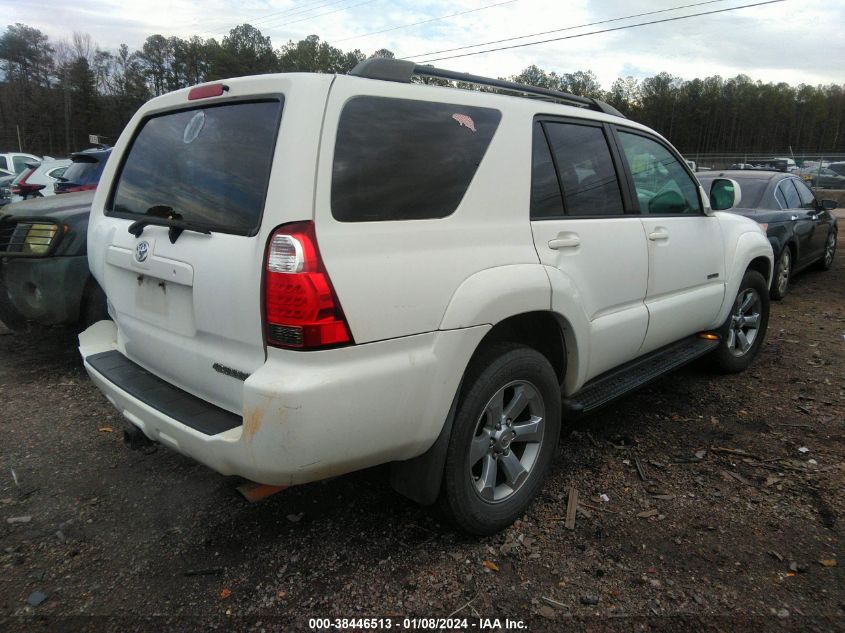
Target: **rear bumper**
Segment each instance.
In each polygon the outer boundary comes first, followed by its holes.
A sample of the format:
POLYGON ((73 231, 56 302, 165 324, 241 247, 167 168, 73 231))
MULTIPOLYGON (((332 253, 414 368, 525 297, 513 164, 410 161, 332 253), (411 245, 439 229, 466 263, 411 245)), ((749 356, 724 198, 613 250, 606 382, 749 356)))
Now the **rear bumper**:
POLYGON ((100 353, 119 350, 116 325, 110 321, 101 321, 80 334, 80 351, 91 379, 128 421, 142 430, 147 437, 194 459, 224 475, 238 475, 257 482, 275 485, 292 485, 322 479, 390 461, 410 459, 424 452, 434 442, 443 424, 469 358, 489 326, 430 333, 339 349, 304 353, 269 349, 267 362, 244 382, 244 408, 238 425, 215 434, 204 433, 140 399, 95 368, 88 358, 100 353))
POLYGON ((7 257, 0 265, 0 317, 9 327, 14 327, 26 321, 34 321, 47 325, 70 323, 78 321, 83 291, 90 274, 87 257, 83 255, 37 258, 23 258, 7 257))

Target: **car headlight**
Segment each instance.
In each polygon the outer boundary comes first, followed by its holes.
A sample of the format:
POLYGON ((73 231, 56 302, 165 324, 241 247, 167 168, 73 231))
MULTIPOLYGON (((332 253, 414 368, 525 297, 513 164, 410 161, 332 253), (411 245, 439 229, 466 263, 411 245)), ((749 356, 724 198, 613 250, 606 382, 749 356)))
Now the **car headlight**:
POLYGON ((49 251, 52 244, 58 232, 58 227, 56 224, 38 223, 34 223, 29 226, 24 239, 22 254, 41 255, 46 255, 49 251))
POLYGON ((65 230, 64 226, 53 222, 32 220, 0 223, 0 255, 40 257, 48 255, 56 244, 65 230))

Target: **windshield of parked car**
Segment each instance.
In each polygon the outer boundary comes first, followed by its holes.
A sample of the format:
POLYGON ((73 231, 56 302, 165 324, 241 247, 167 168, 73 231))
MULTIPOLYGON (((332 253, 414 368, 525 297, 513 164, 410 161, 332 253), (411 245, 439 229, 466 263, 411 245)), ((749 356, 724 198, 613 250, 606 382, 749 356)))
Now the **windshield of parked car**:
POLYGON ((740 184, 741 196, 736 208, 743 208, 750 209, 771 206, 766 204, 763 199, 766 190, 770 179, 753 178, 730 176, 723 176, 713 175, 709 177, 701 177, 699 174, 699 179, 706 192, 709 192, 712 181, 717 177, 730 178, 735 180, 740 184))
POLYGON ((117 183, 109 213, 125 216, 151 216, 150 210, 168 206, 181 220, 223 232, 254 235, 260 225, 282 106, 281 100, 274 100, 234 103, 167 113, 149 118, 143 123, 126 155, 117 183))

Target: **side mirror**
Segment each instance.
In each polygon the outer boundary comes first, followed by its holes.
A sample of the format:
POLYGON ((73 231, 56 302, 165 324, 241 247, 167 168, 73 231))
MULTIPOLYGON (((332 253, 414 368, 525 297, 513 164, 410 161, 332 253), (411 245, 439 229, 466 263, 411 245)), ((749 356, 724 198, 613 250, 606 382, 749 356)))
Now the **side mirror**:
POLYGON ((826 210, 832 210, 838 208, 838 201, 831 199, 822 199, 821 202, 821 207, 826 210))
POLYGON ((732 179, 722 178, 717 178, 711 183, 710 192, 710 200, 711 208, 715 211, 730 209, 738 205, 741 199, 741 189, 739 183, 732 179))

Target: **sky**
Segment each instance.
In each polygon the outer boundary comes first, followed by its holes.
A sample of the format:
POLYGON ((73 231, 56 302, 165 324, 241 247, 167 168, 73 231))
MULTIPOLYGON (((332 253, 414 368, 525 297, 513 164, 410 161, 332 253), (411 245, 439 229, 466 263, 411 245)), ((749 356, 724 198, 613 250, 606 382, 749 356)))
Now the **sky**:
MULTIPOLYGON (((643 22, 752 4, 761 0, 418 0, 125 0, 0 0, 0 13, 7 24, 20 22, 44 31, 53 41, 69 38, 74 31, 90 34, 99 47, 114 50, 123 42, 135 51, 149 34, 222 38, 234 25, 249 22, 271 37, 274 47, 314 34, 343 50, 359 49, 368 54, 383 47, 415 62, 543 39, 566 37, 643 22), (432 52, 553 30, 553 34, 438 54, 432 52), (639 17, 628 16, 673 9, 639 17), (582 26, 609 20, 614 21, 592 26, 582 26)), ((845 83, 845 0, 785 0, 776 3, 470 56, 437 60, 434 65, 460 71, 499 77, 514 75, 531 64, 560 73, 591 69, 606 89, 619 76, 647 77, 665 71, 685 79, 717 75, 729 77, 742 73, 765 82, 798 84, 845 83)))

